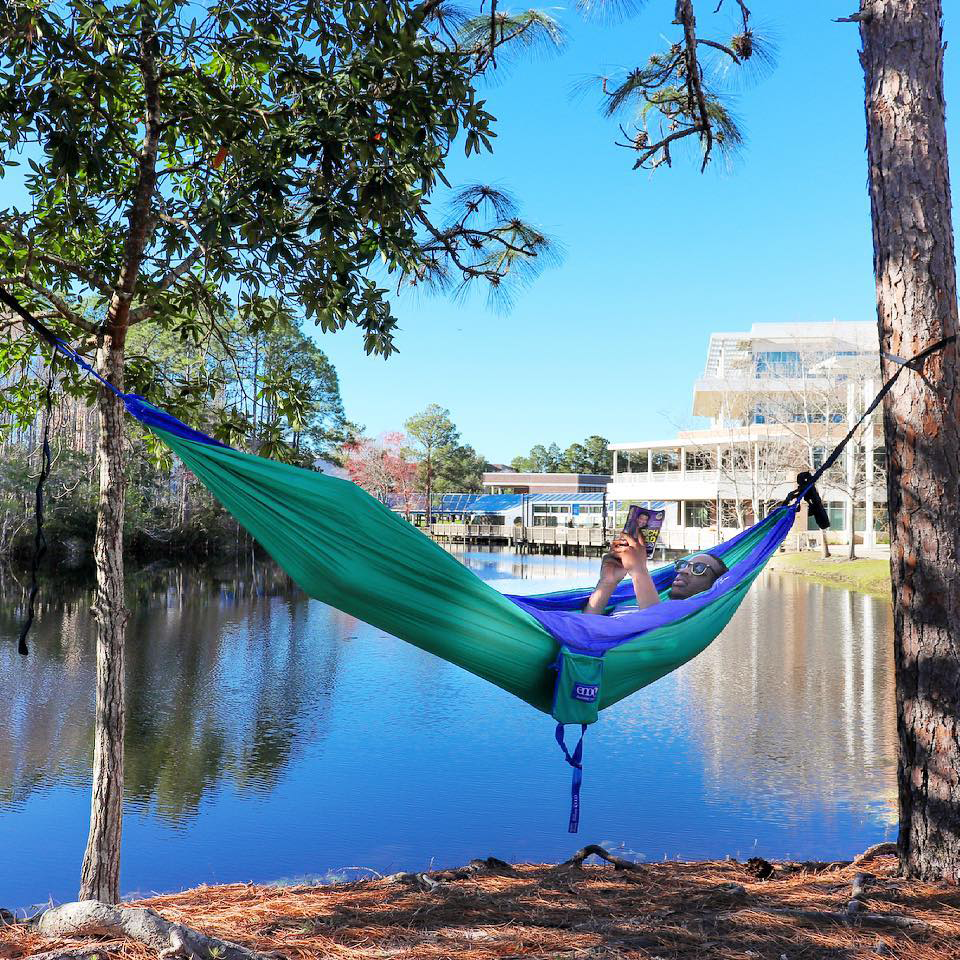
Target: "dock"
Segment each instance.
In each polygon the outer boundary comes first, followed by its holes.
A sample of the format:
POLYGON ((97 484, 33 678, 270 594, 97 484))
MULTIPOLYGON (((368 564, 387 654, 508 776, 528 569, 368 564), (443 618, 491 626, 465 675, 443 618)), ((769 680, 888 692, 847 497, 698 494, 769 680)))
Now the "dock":
POLYGON ((566 555, 600 556, 610 544, 610 531, 605 535, 601 527, 589 526, 576 527, 476 524, 457 522, 432 523, 429 533, 437 542, 509 546, 521 553, 555 553, 566 555))

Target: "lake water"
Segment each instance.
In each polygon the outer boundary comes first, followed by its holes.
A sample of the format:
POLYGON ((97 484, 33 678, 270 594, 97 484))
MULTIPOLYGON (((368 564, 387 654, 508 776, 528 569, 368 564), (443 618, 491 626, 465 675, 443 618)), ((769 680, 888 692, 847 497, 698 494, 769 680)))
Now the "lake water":
MULTIPOLYGON (((887 602, 786 575, 763 574, 724 634, 697 660, 605 712, 587 736, 580 836, 567 835, 570 773, 553 740, 553 722, 512 697, 457 668, 304 596, 271 567, 214 573, 179 570, 138 573, 131 588, 128 676, 127 788, 122 883, 124 893, 176 890, 194 884, 358 875, 355 867, 387 872, 460 864, 488 854, 514 861, 556 861, 586 842, 601 842, 637 858, 787 857, 822 859, 848 857, 896 834, 895 715, 890 657, 891 617, 887 602)), ((94 632, 89 585, 48 589, 27 660, 15 654, 23 591, 7 574, 0 578, 0 844, 0 906, 17 907, 75 896, 86 837, 93 724, 94 632)), ((591 582, 599 560, 472 552, 456 556, 505 592, 535 592, 591 582)))

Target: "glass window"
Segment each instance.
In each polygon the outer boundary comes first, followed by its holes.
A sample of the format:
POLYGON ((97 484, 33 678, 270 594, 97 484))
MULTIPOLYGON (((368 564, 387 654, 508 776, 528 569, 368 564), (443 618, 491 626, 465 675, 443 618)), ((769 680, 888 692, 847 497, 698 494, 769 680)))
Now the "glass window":
POLYGON ((889 533, 889 516, 886 503, 875 503, 874 508, 874 530, 879 533, 889 533))
POLYGON ((670 449, 668 450, 651 450, 652 468, 652 472, 672 472, 680 470, 680 449, 670 449))
MULTIPOLYGON (((846 530, 845 519, 845 504, 841 501, 831 501, 824 504, 830 523, 830 529, 836 531, 842 531, 846 530)), ((819 530, 811 514, 808 514, 808 530, 819 530)))
POLYGON ((694 471, 711 470, 715 469, 715 455, 713 451, 705 450, 687 450, 685 454, 686 471, 694 471))
POLYGON ((802 374, 803 366, 799 352, 793 351, 758 351, 754 356, 755 377, 759 379, 768 376, 798 377, 802 374))
POLYGON ((618 454, 618 464, 617 468, 619 473, 646 473, 648 469, 647 462, 647 451, 620 451, 618 454))
POLYGON ((684 526, 688 528, 703 528, 715 525, 716 505, 714 501, 698 501, 692 500, 684 502, 684 526))
POLYGON ((726 449, 722 451, 722 465, 724 470, 729 471, 740 471, 749 470, 751 466, 752 455, 750 449, 738 448, 726 449))
POLYGON ((873 454, 873 462, 875 474, 885 475, 887 467, 887 456, 885 446, 874 447, 873 454))

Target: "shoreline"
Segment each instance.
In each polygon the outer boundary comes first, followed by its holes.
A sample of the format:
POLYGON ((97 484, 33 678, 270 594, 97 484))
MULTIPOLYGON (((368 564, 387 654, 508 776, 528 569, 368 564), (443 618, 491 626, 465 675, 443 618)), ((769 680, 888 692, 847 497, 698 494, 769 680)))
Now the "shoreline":
MULTIPOLYGON (((270 886, 247 884, 208 886, 127 903, 117 913, 144 906, 209 938, 241 945, 246 957, 336 958, 347 960, 389 957, 398 960, 501 960, 505 958, 596 960, 603 958, 717 958, 826 958, 887 955, 913 960, 958 960, 960 956, 960 889, 905 880, 897 875, 898 860, 884 843, 851 863, 769 863, 757 857, 745 863, 733 861, 634 863, 611 857, 607 863, 583 865, 596 847, 586 847, 561 865, 508 864, 491 857, 458 869, 395 875, 330 886, 270 886)), ((43 937, 27 924, 0 925, 0 958, 15 960, 54 951, 64 957, 110 960, 155 957, 158 951, 124 937, 72 939, 43 937)))
POLYGON ((890 600, 891 588, 889 558, 858 558, 851 560, 836 556, 825 558, 807 552, 775 554, 770 560, 767 569, 774 572, 794 574, 825 585, 851 590, 890 600))

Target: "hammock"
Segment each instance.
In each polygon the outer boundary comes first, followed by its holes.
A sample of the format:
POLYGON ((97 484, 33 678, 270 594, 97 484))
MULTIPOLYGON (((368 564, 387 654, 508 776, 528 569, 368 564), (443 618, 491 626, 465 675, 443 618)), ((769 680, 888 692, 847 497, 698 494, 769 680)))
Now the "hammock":
MULTIPOLYGON (((663 602, 636 612, 631 583, 622 584, 612 595, 609 610, 624 614, 614 618, 581 614, 592 587, 531 596, 509 596, 497 592, 413 526, 351 482, 230 449, 132 394, 122 394, 0 288, 0 298, 48 341, 122 399, 128 412, 158 436, 307 594, 487 680, 557 720, 556 737, 573 772, 570 831, 578 829, 583 733, 599 712, 676 669, 704 650, 722 632, 760 571, 791 530, 801 499, 807 500, 821 527, 829 525, 813 484, 833 464, 860 424, 855 425, 814 475, 800 474, 798 490, 765 518, 732 539, 704 552, 721 558, 729 569, 708 590, 686 599, 663 602), (581 724, 581 739, 571 753, 562 736, 566 723, 581 724)), ((676 570, 669 564, 651 574, 661 599, 665 601, 676 570)), ((899 375, 903 367, 883 387, 860 421, 870 414, 899 375)), ((956 338, 942 340, 908 363, 913 364, 956 338)))

